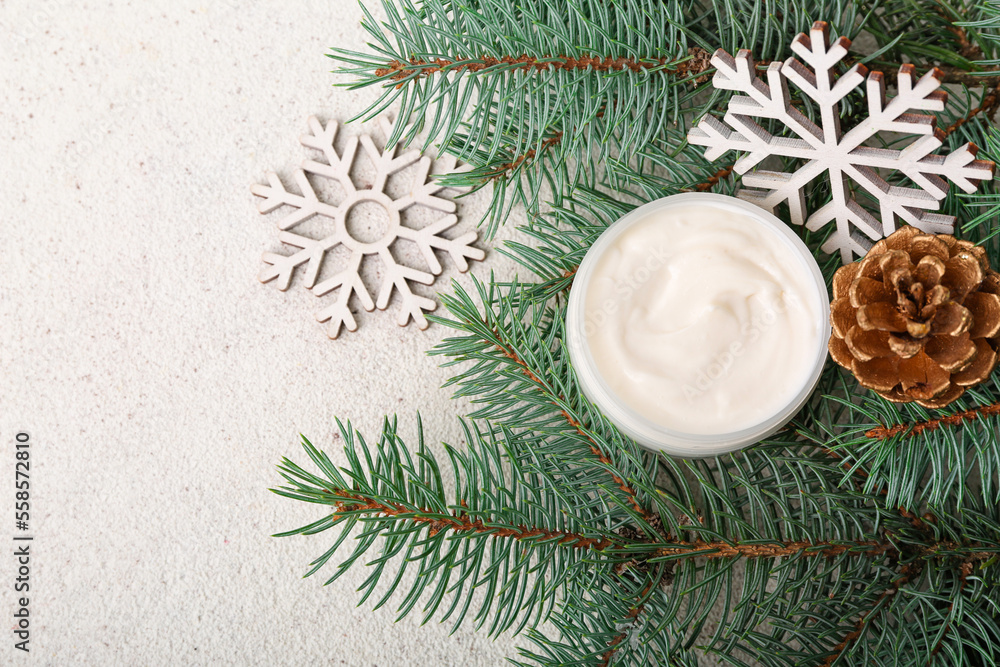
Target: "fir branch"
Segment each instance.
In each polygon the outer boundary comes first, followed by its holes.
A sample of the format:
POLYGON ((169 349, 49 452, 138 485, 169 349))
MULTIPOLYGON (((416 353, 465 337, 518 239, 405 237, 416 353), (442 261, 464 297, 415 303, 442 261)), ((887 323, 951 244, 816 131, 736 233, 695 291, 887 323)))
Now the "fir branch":
POLYGON ((369 15, 362 24, 372 38, 370 54, 335 49, 330 55, 341 63, 340 71, 356 77, 351 86, 383 86, 383 96, 362 115, 369 118, 399 99, 403 114, 415 120, 407 134, 402 129, 388 140, 410 142, 423 130, 427 145, 433 142, 473 167, 459 179, 473 187, 497 183, 486 235, 493 235, 515 199, 535 211, 543 182, 549 182, 556 201, 584 179, 591 186, 611 155, 626 155, 668 131, 667 124, 695 97, 697 83, 706 81, 711 62, 708 52, 682 28, 688 7, 666 5, 650 0, 615 1, 613 11, 591 2, 568 6, 542 2, 512 3, 505 0, 456 4, 443 0, 426 0, 418 6, 402 0, 397 5, 383 4, 388 19, 381 25, 369 15), (647 34, 635 29, 636 24, 648 27, 647 34))
MULTIPOLYGON (((314 562, 310 574, 321 568, 341 545, 350 527, 360 521, 365 527, 353 554, 338 568, 338 577, 383 535, 386 541, 362 590, 367 599, 390 557, 407 553, 391 587, 376 606, 383 604, 395 589, 408 562, 418 563, 418 578, 401 605, 401 614, 413 608, 432 582, 437 582, 424 609, 429 617, 443 602, 446 591, 456 591, 445 618, 458 609, 456 624, 465 617, 470 597, 461 595, 465 583, 499 592, 491 633, 543 617, 557 590, 577 585, 576 576, 594 582, 573 562, 620 582, 632 572, 646 572, 641 594, 623 592, 615 604, 625 604, 613 635, 598 631, 585 641, 603 641, 601 650, 579 648, 617 662, 618 651, 643 652, 653 630, 665 623, 698 624, 722 589, 708 585, 720 575, 731 576, 734 562, 758 563, 765 581, 811 562, 827 564, 826 574, 813 585, 846 568, 861 575, 885 560, 901 566, 893 587, 899 589, 915 570, 937 562, 943 568, 965 572, 976 563, 985 568, 1000 557, 1000 538, 983 541, 973 526, 962 527, 961 539, 948 520, 927 521, 904 511, 881 520, 888 530, 851 539, 794 538, 804 524, 839 532, 822 517, 876 503, 875 497, 825 487, 826 468, 813 466, 800 451, 787 451, 780 460, 764 448, 743 454, 745 463, 711 469, 692 461, 684 465, 698 476, 708 506, 704 521, 677 529, 708 536, 728 531, 726 539, 629 537, 606 530, 582 530, 562 509, 562 502, 509 457, 517 448, 509 432, 466 430, 470 446, 466 456, 449 449, 458 482, 458 498, 448 506, 443 501, 440 470, 422 442, 413 461, 395 434, 395 423, 386 423, 375 457, 342 425, 348 464, 341 475, 327 456, 305 441, 304 446, 322 475, 314 475, 286 460, 280 470, 291 486, 275 489, 280 495, 333 507, 334 513, 289 534, 315 534, 340 525, 348 526, 331 549, 314 562), (674 590, 689 591, 665 608, 668 599, 656 586, 669 566, 682 565, 674 590), (760 534, 743 517, 768 515, 772 504, 781 532, 760 534), (801 472, 774 486, 765 471, 782 475, 779 460, 800 462, 801 472), (708 598, 687 600, 692 618, 679 617, 679 600, 701 594, 708 598), (808 493, 789 504, 781 485, 808 493), (503 450, 511 466, 510 472, 498 478, 503 450), (538 575, 531 593, 526 595, 528 571, 538 575), (834 503, 817 514, 812 506, 819 501, 834 503), (517 543, 521 555, 514 557, 510 545, 517 543), (635 632, 645 637, 633 646, 635 632), (769 489, 767 496, 759 496, 757 489, 769 489), (719 493, 722 505, 710 500, 719 493), (496 545, 487 550, 482 539, 496 545)), ((839 642, 835 655, 848 652, 874 618, 872 611, 859 613, 855 627, 839 642)), ((772 613, 764 603, 758 616, 742 617, 739 624, 752 626, 772 613)), ((872 608, 898 603, 885 592, 872 608)), ((491 602, 490 594, 476 621, 484 624, 491 602)), ((571 596, 560 613, 568 613, 581 602, 571 596)), ((661 657, 673 651, 668 644, 655 649, 661 657)), ((688 502, 674 492, 666 495, 681 504, 688 502)))
POLYGON ((950 415, 913 423, 901 423, 890 426, 880 426, 866 431, 864 436, 876 440, 885 440, 904 433, 906 437, 915 437, 927 432, 933 431, 946 426, 955 426, 960 425, 967 420, 971 421, 983 417, 1000 414, 1000 402, 988 404, 950 415))
MULTIPOLYGON (((715 541, 674 541, 668 537, 669 547, 647 539, 632 543, 607 537, 588 537, 583 534, 532 526, 474 520, 462 513, 455 513, 445 518, 440 513, 428 509, 370 499, 345 489, 324 489, 336 510, 331 517, 335 523, 358 514, 380 516, 427 527, 430 538, 442 531, 457 533, 472 533, 522 541, 550 543, 579 550, 605 551, 622 562, 638 565, 648 561, 656 562, 665 558, 742 559, 785 558, 795 556, 828 558, 851 552, 877 558, 882 556, 899 557, 898 549, 890 542, 871 540, 852 542, 811 542, 802 540, 772 543, 715 541)), ((1000 553, 981 544, 958 544, 951 541, 923 546, 917 555, 926 558, 958 559, 964 564, 988 559, 1000 553), (955 556, 958 549, 968 550, 961 556, 955 556)))
MULTIPOLYGON (((874 559, 884 556, 900 558, 900 550, 892 542, 875 540, 814 542, 805 540, 764 542, 758 540, 743 542, 722 541, 708 542, 701 540, 687 541, 665 538, 669 546, 647 539, 625 540, 608 536, 596 537, 562 530, 493 521, 485 522, 480 518, 473 519, 463 510, 443 516, 440 511, 376 499, 342 488, 324 488, 325 498, 336 510, 331 516, 334 523, 360 514, 378 516, 426 527, 430 538, 445 530, 458 534, 468 533, 531 542, 547 543, 579 550, 602 552, 620 562, 636 564, 677 558, 726 559, 762 559, 785 558, 796 556, 829 558, 850 552, 863 554, 874 559)), ((937 558, 958 560, 965 565, 1000 555, 1000 549, 994 549, 980 543, 962 543, 943 541, 920 546, 913 554, 921 558, 937 558)), ((918 517, 903 510, 900 514, 920 527, 925 526, 918 517)))
POLYGON ((837 429, 830 429, 830 449, 850 460, 850 470, 864 470, 858 477, 867 493, 885 493, 888 504, 916 510, 924 503, 939 505, 953 494, 961 499, 970 486, 988 502, 998 502, 1000 491, 995 481, 1000 458, 1000 434, 997 408, 992 407, 1000 398, 993 387, 978 397, 976 389, 969 393, 981 405, 963 408, 964 398, 954 405, 955 414, 930 417, 925 410, 906 404, 894 404, 873 395, 856 395, 850 401, 833 395, 824 399, 846 409, 837 429))
POLYGON ((430 596, 424 607, 426 619, 436 612, 449 594, 452 600, 441 620, 454 616, 456 625, 470 612, 471 589, 484 588, 487 593, 475 618, 479 627, 489 621, 492 634, 544 620, 556 594, 585 553, 597 555, 614 533, 609 530, 586 530, 572 517, 558 512, 559 502, 536 476, 503 456, 503 446, 489 436, 511 443, 495 431, 479 431, 462 424, 470 446, 465 454, 446 449, 459 487, 455 504, 446 502, 440 467, 424 443, 418 419, 419 446, 412 456, 397 435, 395 421, 386 421, 373 457, 362 436, 338 421, 348 466, 338 469, 328 456, 304 439, 303 446, 320 474, 311 473, 286 459, 278 468, 288 485, 272 489, 281 496, 334 508, 333 513, 281 536, 317 534, 338 526, 343 529, 332 547, 312 563, 308 575, 314 574, 334 556, 355 525, 363 527, 352 553, 339 566, 327 584, 339 578, 382 537, 382 555, 369 563, 372 571, 362 586, 362 601, 371 596, 392 558, 403 556, 388 589, 374 606, 387 603, 411 566, 418 570, 400 607, 400 615, 408 614, 422 597, 430 596))
POLYGON ((716 95, 706 103, 695 90, 711 73, 709 53, 717 48, 747 48, 760 57, 759 69, 787 57, 787 36, 808 26, 799 23, 817 11, 833 20, 834 32, 851 38, 864 28, 889 45, 877 53, 891 83, 897 64, 907 58, 921 72, 939 67, 946 82, 992 87, 1000 83, 996 68, 968 59, 995 55, 996 48, 981 37, 995 15, 981 6, 961 11, 933 7, 907 14, 860 14, 857 8, 797 8, 796 19, 782 18, 780 23, 761 15, 757 4, 732 2, 719 8, 718 25, 730 24, 732 16, 745 16, 747 25, 734 24, 732 34, 699 33, 704 9, 696 4, 667 5, 641 0, 614 2, 612 11, 590 1, 566 7, 498 0, 459 4, 441 0, 427 0, 418 7, 402 0, 399 7, 386 3, 387 22, 381 27, 370 16, 362 23, 373 39, 371 54, 336 50, 331 54, 360 85, 386 85, 385 94, 365 115, 370 117, 401 97, 405 115, 416 116, 409 135, 390 138, 411 140, 430 123, 426 142, 435 141, 474 167, 459 179, 473 187, 496 183, 486 235, 493 235, 515 199, 537 212, 542 182, 550 182, 556 203, 581 183, 592 187, 600 170, 612 184, 626 183, 631 157, 657 141, 675 147, 683 143, 683 131, 670 138, 670 125, 687 116, 700 116, 715 105, 716 95), (926 36, 956 43, 956 58, 947 58, 947 48, 928 47, 926 36), (956 14, 969 20, 958 24, 956 14))

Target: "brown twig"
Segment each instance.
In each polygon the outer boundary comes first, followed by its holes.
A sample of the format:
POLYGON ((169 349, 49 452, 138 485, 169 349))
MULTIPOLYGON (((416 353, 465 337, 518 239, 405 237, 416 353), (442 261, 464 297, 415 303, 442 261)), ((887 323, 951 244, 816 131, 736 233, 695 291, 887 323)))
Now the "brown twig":
MULTIPOLYGON (((841 462, 841 468, 846 472, 850 473, 859 479, 856 480, 859 491, 863 489, 864 485, 868 482, 869 474, 861 468, 856 466, 852 466, 848 460, 837 452, 823 445, 817 443, 813 443, 828 456, 841 462)), ((875 490, 876 495, 886 496, 887 492, 885 488, 879 488, 875 490)))
POLYGON ((962 412, 947 416, 911 424, 901 423, 890 427, 880 426, 869 430, 865 433, 866 437, 877 440, 883 440, 893 437, 902 433, 906 433, 908 437, 914 437, 922 433, 936 430, 944 426, 957 426, 967 420, 971 421, 981 416, 983 417, 1000 414, 1000 402, 975 408, 962 412))
POLYGON ((507 64, 505 71, 539 72, 551 69, 569 71, 592 70, 602 72, 630 70, 636 72, 662 68, 663 72, 680 76, 699 75, 711 67, 709 54, 700 48, 694 47, 688 50, 690 57, 673 62, 667 57, 643 59, 594 55, 586 55, 575 57, 561 54, 556 56, 538 57, 528 55, 495 57, 486 55, 476 60, 460 60, 411 58, 405 62, 395 58, 374 71, 377 77, 387 77, 394 81, 401 82, 413 76, 424 77, 438 72, 449 71, 477 72, 507 64))
POLYGON ((896 552, 896 548, 891 543, 872 540, 848 543, 814 542, 804 541, 778 542, 771 544, 752 543, 706 542, 698 540, 680 545, 656 549, 655 557, 689 555, 708 559, 741 557, 748 558, 773 558, 797 555, 833 557, 854 549, 864 549, 869 555, 878 556, 896 552))
POLYGON ((979 60, 983 58, 983 54, 980 48, 971 42, 968 38, 968 34, 964 27, 955 24, 952 17, 945 12, 945 7, 943 6, 934 11, 949 23, 944 28, 956 36, 958 43, 958 47, 957 51, 959 55, 968 60, 979 60))
MULTIPOLYGON (((512 171, 527 161, 534 160, 536 156, 539 152, 543 152, 562 141, 564 132, 558 129, 548 138, 542 141, 539 149, 530 149, 523 154, 509 162, 500 165, 490 172, 488 172, 484 175, 485 180, 495 180, 504 176, 508 171, 512 171)), ((606 104, 599 111, 594 114, 595 119, 602 118, 605 114, 606 104)))
POLYGON ((995 87, 1000 85, 1000 69, 994 68, 986 68, 976 71, 968 71, 949 66, 942 66, 937 68, 943 72, 943 83, 961 84, 972 87, 984 86, 985 87, 995 87))
POLYGON ((733 171, 735 165, 730 165, 720 169, 716 172, 704 182, 700 183, 692 188, 691 190, 702 192, 709 190, 715 186, 719 181, 729 176, 733 171))
MULTIPOLYGON (((398 517, 429 526, 430 535, 434 535, 443 530, 465 533, 489 534, 498 537, 511 537, 519 540, 538 539, 585 550, 627 549, 634 542, 606 537, 601 538, 587 537, 579 533, 521 525, 487 525, 480 519, 474 519, 460 512, 444 518, 430 509, 409 507, 401 503, 382 502, 345 489, 332 490, 325 489, 327 493, 342 499, 335 502, 335 514, 341 516, 356 512, 368 512, 385 516, 398 517)), ((874 557, 899 555, 897 548, 888 541, 869 540, 854 542, 775 541, 771 543, 713 541, 671 541, 671 545, 637 556, 644 559, 668 556, 690 556, 708 560, 720 558, 776 558, 800 555, 807 556, 833 557, 852 550, 861 550, 874 557)), ((960 556, 951 554, 944 557, 957 558, 961 566, 995 557, 1000 551, 978 543, 960 544, 953 542, 937 542, 911 553, 924 560, 942 557, 942 552, 953 551, 962 548, 975 550, 960 556)))
MULTIPOLYGON (((412 78, 420 78, 447 71, 479 72, 490 68, 507 65, 506 71, 540 72, 548 70, 581 71, 589 68, 601 72, 629 70, 639 72, 661 68, 663 72, 679 76, 695 76, 694 83, 701 84, 708 80, 711 67, 711 55, 698 47, 690 47, 688 51, 689 58, 672 62, 666 57, 636 59, 632 58, 592 55, 575 57, 560 55, 552 57, 537 57, 528 55, 495 57, 487 56, 474 60, 450 60, 445 58, 427 59, 414 57, 405 61, 394 58, 375 70, 374 75, 398 82, 395 87, 399 88, 412 78)), ((918 76, 937 68, 940 72, 942 83, 961 84, 972 87, 983 86, 989 88, 1000 86, 1000 68, 992 67, 971 72, 951 66, 915 66, 918 76)), ((893 85, 899 70, 889 69, 884 72, 887 84, 893 85)), ((762 61, 755 64, 755 69, 764 70, 768 68, 772 61, 762 61)), ((844 64, 850 66, 856 61, 849 57, 844 59, 844 64)))
POLYGON ((985 113, 988 121, 994 115, 1000 105, 1000 84, 990 90, 984 97, 980 105, 972 110, 964 117, 958 120, 943 131, 945 136, 950 134, 966 123, 970 121, 981 113, 985 113))
MULTIPOLYGON (((600 551, 612 548, 621 550, 628 548, 632 541, 607 537, 595 538, 572 532, 521 525, 488 525, 480 519, 474 519, 461 512, 442 518, 439 513, 425 508, 414 508, 403 504, 376 500, 345 489, 324 489, 328 493, 339 498, 334 503, 336 515, 343 517, 356 512, 368 512, 385 516, 398 517, 428 526, 431 536, 445 529, 460 533, 475 533, 526 540, 553 541, 573 548, 600 551)), ((664 547, 636 556, 644 559, 668 556, 687 556, 707 559, 728 558, 776 558, 800 555, 807 556, 833 557, 852 550, 863 550, 866 554, 874 557, 899 555, 898 548, 888 541, 869 540, 854 542, 775 541, 770 543, 751 542, 701 541, 672 541, 670 547, 664 547)), ((997 556, 1000 550, 978 543, 961 544, 953 542, 937 542, 909 552, 923 560, 943 557, 957 559, 964 573, 965 565, 997 556), (975 550, 962 555, 941 553, 959 549, 975 550)))
POLYGON ((413 509, 397 503, 387 503, 374 500, 342 490, 334 492, 327 489, 328 493, 352 499, 350 504, 343 501, 336 501, 337 515, 346 512, 367 511, 387 516, 402 516, 416 523, 424 523, 429 525, 429 534, 433 536, 445 528, 457 532, 468 532, 493 535, 497 537, 512 537, 518 540, 522 540, 538 538, 544 541, 554 541, 559 544, 571 546, 576 549, 602 550, 614 544, 608 538, 589 538, 577 533, 521 525, 511 526, 488 526, 479 519, 474 520, 465 515, 454 515, 449 518, 438 518, 424 515, 435 513, 427 509, 413 509))
MULTIPOLYGON (((512 171, 525 162, 534 159, 537 153, 535 149, 531 149, 509 162, 503 163, 499 165, 491 171, 484 174, 484 178, 488 180, 495 179, 504 176, 507 172, 512 171)), ((563 131, 557 131, 554 135, 542 141, 537 150, 543 152, 549 148, 559 143, 563 137, 563 131)))

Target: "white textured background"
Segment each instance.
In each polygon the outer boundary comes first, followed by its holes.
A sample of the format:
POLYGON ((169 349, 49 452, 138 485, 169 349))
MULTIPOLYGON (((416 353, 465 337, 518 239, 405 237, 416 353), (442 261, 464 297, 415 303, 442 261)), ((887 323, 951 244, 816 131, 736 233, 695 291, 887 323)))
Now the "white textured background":
MULTIPOLYGON (((32 437, 32 653, 15 652, 5 623, 0 638, 0 664, 102 665, 275 664, 324 665, 494 665, 515 653, 515 640, 492 640, 466 626, 449 638, 450 625, 419 625, 418 614, 394 624, 393 609, 354 608, 363 567, 326 589, 320 576, 302 580, 308 562, 325 551, 333 536, 277 539, 268 536, 318 518, 317 510, 277 497, 265 489, 280 482, 273 465, 286 455, 302 462, 297 433, 338 452, 334 416, 344 416, 374 435, 384 414, 397 413, 408 435, 420 409, 430 441, 460 442, 456 415, 465 409, 439 387, 448 374, 423 353, 448 332, 439 327, 399 329, 393 312, 361 313, 361 330, 331 342, 313 316, 319 300, 301 287, 285 293, 256 281, 261 252, 279 250, 273 221, 259 215, 248 187, 272 169, 287 177, 305 154, 296 141, 310 113, 345 120, 374 100, 375 91, 334 89, 328 47, 363 48, 359 6, 351 0, 125 2, 0 0, 0 509, 0 552, 7 552, 13 532, 13 439, 19 429, 32 437)), ((13 610, 13 557, 0 559, 0 610, 13 610)), ((510 272, 510 264, 493 251, 473 273, 510 272)), ((467 230, 479 219, 486 201, 479 196, 460 211, 467 230)))

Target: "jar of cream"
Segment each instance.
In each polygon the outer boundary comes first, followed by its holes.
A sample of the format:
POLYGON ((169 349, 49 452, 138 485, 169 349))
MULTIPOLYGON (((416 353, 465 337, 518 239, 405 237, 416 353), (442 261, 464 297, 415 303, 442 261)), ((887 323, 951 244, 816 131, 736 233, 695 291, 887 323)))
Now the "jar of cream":
POLYGON ((569 296, 565 341, 583 393, 624 433, 643 445, 678 457, 707 457, 736 450, 768 436, 786 424, 811 395, 824 366, 830 332, 827 291, 819 267, 804 243, 774 215, 734 197, 705 193, 689 193, 666 197, 639 207, 609 227, 592 246, 579 267, 569 296))

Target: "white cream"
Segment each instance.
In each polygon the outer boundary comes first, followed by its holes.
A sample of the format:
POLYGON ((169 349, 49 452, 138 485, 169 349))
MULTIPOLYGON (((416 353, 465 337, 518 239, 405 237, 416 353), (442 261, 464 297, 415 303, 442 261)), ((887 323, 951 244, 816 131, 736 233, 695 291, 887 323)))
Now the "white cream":
POLYGON ((653 211, 627 228, 600 256, 588 281, 583 310, 583 334, 600 377, 621 401, 659 426, 689 434, 727 434, 758 425, 781 411, 800 393, 815 371, 817 348, 825 320, 816 282, 798 253, 776 230, 747 214, 713 205, 690 204, 653 211))

